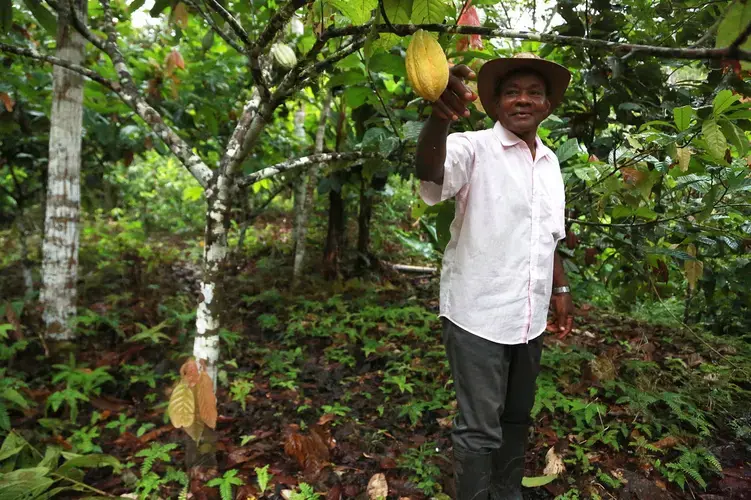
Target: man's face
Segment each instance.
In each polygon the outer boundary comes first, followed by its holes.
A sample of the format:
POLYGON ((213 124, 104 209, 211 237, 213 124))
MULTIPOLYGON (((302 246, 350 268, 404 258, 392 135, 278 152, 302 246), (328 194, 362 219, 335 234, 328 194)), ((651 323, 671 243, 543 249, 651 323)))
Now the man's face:
POLYGON ((526 73, 522 72, 509 76, 501 85, 500 92, 496 106, 496 113, 499 121, 505 128, 518 135, 522 135, 536 132, 538 125, 549 115, 550 103, 546 94, 545 82, 540 76, 534 73, 526 73))

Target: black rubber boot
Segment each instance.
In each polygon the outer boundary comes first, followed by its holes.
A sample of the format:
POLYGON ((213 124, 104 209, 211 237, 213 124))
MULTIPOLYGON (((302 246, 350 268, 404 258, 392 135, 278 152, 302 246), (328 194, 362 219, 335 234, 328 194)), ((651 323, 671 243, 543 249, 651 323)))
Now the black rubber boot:
POLYGON ((523 500, 521 483, 524 473, 525 455, 529 426, 516 424, 502 424, 503 436, 503 445, 493 453, 493 465, 491 495, 492 500, 523 500))
POLYGON ((491 476, 493 461, 493 453, 488 452, 484 453, 471 452, 455 445, 453 454, 454 456, 454 471, 456 486, 456 500, 488 500, 490 492, 491 476))

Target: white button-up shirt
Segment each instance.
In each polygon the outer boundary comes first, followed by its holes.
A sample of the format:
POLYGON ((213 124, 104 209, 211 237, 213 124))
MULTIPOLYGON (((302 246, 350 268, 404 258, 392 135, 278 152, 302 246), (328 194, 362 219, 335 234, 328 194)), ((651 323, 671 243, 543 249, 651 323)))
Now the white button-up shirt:
POLYGON ((526 143, 496 122, 494 128, 480 131, 449 134, 447 141, 443 185, 422 181, 419 193, 429 206, 452 197, 456 197, 456 213, 450 228, 451 237, 444 253, 440 287, 440 314, 467 331, 490 341, 503 344, 525 343, 543 333, 546 327, 549 303, 552 291, 553 260, 557 242, 565 236, 564 214, 565 198, 563 182, 557 156, 536 137, 536 154, 534 161, 526 143))

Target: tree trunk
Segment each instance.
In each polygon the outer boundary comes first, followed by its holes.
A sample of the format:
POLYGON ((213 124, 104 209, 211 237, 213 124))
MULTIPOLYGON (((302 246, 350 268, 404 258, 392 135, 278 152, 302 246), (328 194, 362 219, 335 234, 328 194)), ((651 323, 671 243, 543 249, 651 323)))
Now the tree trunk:
MULTIPOLYGON (((41 301, 46 334, 50 339, 69 340, 75 335, 69 323, 76 311, 76 290, 79 236, 81 144, 82 127, 83 78, 77 73, 55 66, 53 73, 53 92, 49 149, 49 159, 45 217, 45 231, 43 245, 42 286, 41 301)), ((63 12, 58 22, 57 57, 78 64, 84 61, 85 40, 73 29, 63 12)), ((85 17, 88 3, 84 0, 74 0, 78 11, 85 17)), ((66 2, 60 2, 61 9, 66 10, 66 2)))
POLYGON ((369 250, 370 240, 370 225, 372 214, 373 197, 369 193, 369 182, 368 184, 363 176, 361 180, 360 199, 360 204, 358 218, 358 241, 357 245, 358 257, 358 266, 362 268, 369 267, 371 263, 371 258, 369 250))
POLYGON ((19 232, 19 240, 20 244, 22 268, 24 283, 25 296, 27 299, 33 296, 34 292, 33 276, 32 271, 32 263, 29 257, 28 240, 28 231, 23 220, 23 213, 20 213, 17 221, 17 225, 19 232))
MULTIPOLYGON (((293 255, 296 255, 298 245, 301 239, 300 234, 302 223, 302 215, 305 205, 305 200, 307 189, 308 176, 303 173, 296 184, 294 191, 294 217, 292 237, 293 239, 293 255)), ((304 103, 301 103, 300 108, 295 114, 294 123, 295 121, 295 134, 300 140, 301 145, 305 142, 305 132, 304 125, 306 113, 305 114, 304 103)))
POLYGON ((220 329, 224 303, 224 286, 228 252, 227 233, 229 228, 230 210, 230 186, 226 176, 220 173, 206 192, 208 206, 206 218, 203 260, 203 278, 201 282, 199 302, 196 315, 196 334, 193 353, 197 362, 205 361, 205 369, 212 379, 216 388, 217 362, 219 358, 220 329))
POLYGON ((329 193, 329 206, 328 229, 327 238, 324 253, 324 277, 330 280, 335 279, 339 276, 340 270, 341 251, 344 245, 345 227, 345 208, 342 193, 343 186, 339 190, 331 189, 329 193))
MULTIPOLYGON (((311 168, 306 181, 307 188, 303 205, 295 221, 297 229, 297 239, 295 247, 295 254, 293 272, 293 286, 297 284, 302 270, 304 261, 308 220, 315 201, 315 191, 317 186, 319 173, 321 164, 317 164, 311 168)), ((324 144, 326 123, 331 103, 331 94, 328 93, 324 100, 317 129, 315 143, 315 153, 322 153, 324 144)))

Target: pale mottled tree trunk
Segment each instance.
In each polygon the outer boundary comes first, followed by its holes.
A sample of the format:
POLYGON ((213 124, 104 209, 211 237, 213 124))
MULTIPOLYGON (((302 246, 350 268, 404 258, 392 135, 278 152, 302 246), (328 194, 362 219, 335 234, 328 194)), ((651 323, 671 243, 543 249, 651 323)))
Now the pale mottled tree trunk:
MULTIPOLYGON (((58 340, 73 339, 74 333, 69 323, 76 310, 80 199, 80 179, 82 123, 83 78, 77 73, 55 66, 53 73, 53 93, 49 150, 49 157, 43 250, 41 302, 44 310, 43 315, 47 337, 58 340)), ((85 45, 84 40, 72 27, 62 13, 58 22, 57 57, 78 64, 83 62, 85 45)), ((74 0, 77 10, 85 17, 87 5, 86 0, 74 0)), ((63 9, 66 3, 60 2, 63 9)))
MULTIPOLYGON (((315 191, 317 186, 320 164, 316 164, 311 169, 307 177, 306 184, 305 198, 300 210, 296 215, 295 222, 297 228, 293 274, 293 285, 297 284, 302 271, 305 255, 305 243, 309 216, 315 201, 315 191)), ((327 94, 324 100, 317 129, 315 143, 315 153, 321 153, 323 150, 326 124, 331 104, 331 94, 327 94)))
MULTIPOLYGON (((307 190, 308 176, 303 173, 300 177, 295 185, 294 192, 294 204, 293 241, 294 254, 297 254, 297 248, 300 243, 301 217, 305 204, 305 198, 307 190)), ((306 114, 304 109, 305 104, 301 103, 300 108, 295 114, 294 120, 295 126, 294 133, 300 140, 300 144, 303 144, 305 139, 305 131, 304 126, 306 114)))

